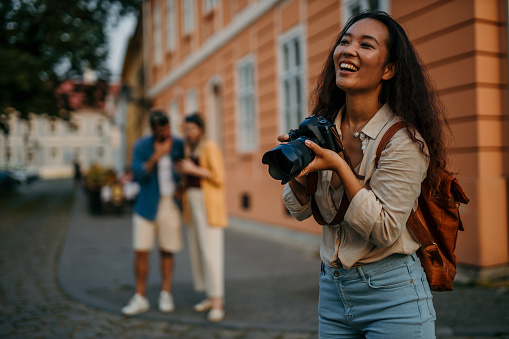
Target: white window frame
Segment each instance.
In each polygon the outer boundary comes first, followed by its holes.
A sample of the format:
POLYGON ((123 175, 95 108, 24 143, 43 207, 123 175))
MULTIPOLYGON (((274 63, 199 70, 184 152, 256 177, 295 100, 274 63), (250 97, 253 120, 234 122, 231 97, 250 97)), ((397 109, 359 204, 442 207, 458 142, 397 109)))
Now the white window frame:
POLYGON ((217 8, 218 4, 218 0, 204 0, 202 1, 203 7, 203 13, 206 14, 207 14, 213 11, 217 8))
POLYGON ((162 41, 162 20, 160 6, 157 2, 153 9, 153 18, 152 16, 153 24, 153 33, 152 31, 153 37, 153 60, 155 65, 161 65, 163 60, 162 41))
POLYGON ((279 83, 279 100, 280 134, 288 133, 289 129, 297 129, 301 121, 308 115, 306 95, 307 91, 307 60, 305 42, 306 42, 304 30, 303 26, 298 26, 286 32, 279 37, 278 50, 278 70, 280 82, 279 83), (289 68, 285 70, 286 62, 284 48, 286 44, 289 48, 289 58, 290 63, 289 68), (299 65, 296 65, 295 43, 296 39, 298 41, 299 65), (300 91, 295 87, 300 83, 300 91), (286 88, 290 89, 287 92, 286 88), (300 102, 297 98, 300 97, 300 102))
POLYGON ((175 0, 166 0, 166 39, 167 37, 166 46, 167 50, 172 52, 176 50, 177 41, 176 8, 175 0))
POLYGON ((50 154, 50 155, 53 162, 56 162, 58 158, 59 151, 58 147, 54 146, 53 146, 49 148, 50 154))
POLYGON ((103 137, 105 134, 105 126, 104 120, 100 119, 97 121, 96 130, 96 135, 99 137, 103 137))
POLYGON ((187 35, 193 32, 195 28, 195 17, 194 19, 195 11, 195 4, 194 0, 183 0, 182 7, 182 31, 184 35, 187 35))
POLYGON ((180 107, 179 102, 175 99, 171 101, 170 102, 168 108, 169 117, 171 128, 171 134, 175 136, 182 136, 182 134, 180 128, 182 121, 182 117, 180 113, 180 107))
POLYGON ((186 115, 194 113, 199 111, 199 101, 198 92, 197 90, 193 88, 188 90, 185 97, 185 109, 186 115))
POLYGON ((237 113, 237 148, 240 153, 248 153, 256 150, 258 146, 258 123, 256 85, 257 81, 256 77, 256 73, 255 59, 253 55, 249 55, 237 61, 236 71, 237 113), (251 73, 244 73, 249 70, 251 73))
POLYGON ((343 26, 347 22, 350 17, 353 16, 353 12, 354 8, 358 6, 360 12, 367 10, 380 10, 385 12, 390 13, 390 0, 378 0, 378 8, 371 8, 370 0, 342 0, 342 10, 343 16, 342 14, 343 26))
POLYGON ((58 134, 58 128, 57 121, 53 119, 48 119, 48 134, 46 135, 55 136, 58 134))

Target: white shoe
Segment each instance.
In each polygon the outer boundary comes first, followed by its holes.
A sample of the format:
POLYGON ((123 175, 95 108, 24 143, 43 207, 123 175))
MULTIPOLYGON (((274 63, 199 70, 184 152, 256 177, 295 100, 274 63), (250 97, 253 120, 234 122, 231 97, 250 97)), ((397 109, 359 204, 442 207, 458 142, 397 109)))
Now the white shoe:
POLYGON ((173 298, 171 294, 169 292, 165 291, 161 291, 160 295, 159 296, 159 310, 162 312, 166 313, 174 311, 175 309, 173 298))
POLYGON ((212 304, 210 300, 208 299, 206 299, 197 304, 193 307, 195 311, 200 312, 202 312, 210 310, 212 308, 212 304))
POLYGON ((225 315, 225 313, 223 309, 211 309, 207 316, 208 321, 213 322, 218 322, 224 319, 225 315))
POLYGON ((147 311, 151 308, 150 307, 148 300, 144 297, 137 293, 129 300, 129 303, 124 307, 121 310, 124 315, 130 316, 142 313, 147 311))

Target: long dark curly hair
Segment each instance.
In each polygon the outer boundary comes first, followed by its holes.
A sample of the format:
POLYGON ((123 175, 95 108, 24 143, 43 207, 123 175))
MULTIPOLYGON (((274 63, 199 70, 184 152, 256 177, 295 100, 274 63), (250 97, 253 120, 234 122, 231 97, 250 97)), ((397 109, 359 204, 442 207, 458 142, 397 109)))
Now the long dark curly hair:
POLYGON ((438 189, 440 182, 439 172, 446 167, 446 149, 450 133, 450 129, 446 118, 444 106, 439 99, 429 75, 404 30, 395 20, 386 13, 381 11, 365 11, 360 14, 350 18, 336 39, 328 55, 327 59, 317 80, 317 84, 312 103, 312 114, 325 117, 330 121, 334 121, 340 109, 346 102, 346 93, 336 85, 336 76, 333 58, 334 50, 350 27, 360 20, 368 18, 376 20, 382 23, 387 27, 389 34, 387 45, 388 53, 386 64, 395 63, 396 67, 395 75, 389 80, 383 82, 379 98, 381 104, 387 103, 394 113, 403 118, 407 125, 407 130, 411 138, 420 145, 421 152, 429 159, 427 177, 433 194, 438 189), (419 132, 428 147, 428 153, 426 153, 424 144, 416 138, 415 129, 419 132))

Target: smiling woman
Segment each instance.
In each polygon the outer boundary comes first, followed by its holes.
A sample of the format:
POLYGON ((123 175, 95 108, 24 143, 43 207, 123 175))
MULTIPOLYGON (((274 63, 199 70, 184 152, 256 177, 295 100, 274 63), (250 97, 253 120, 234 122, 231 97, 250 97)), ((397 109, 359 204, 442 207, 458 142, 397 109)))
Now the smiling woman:
POLYGON ((320 254, 322 260, 319 302, 319 337, 434 338, 436 316, 426 275, 415 252, 420 246, 406 225, 411 211, 416 208, 422 181, 427 177, 438 188, 437 170, 445 167, 444 128, 447 124, 442 107, 429 80, 427 73, 401 26, 386 13, 367 11, 351 18, 338 36, 319 76, 312 113, 336 124, 345 150, 340 155, 307 140, 306 144, 316 155, 300 175, 285 186, 283 197, 286 207, 296 219, 302 220, 319 213, 324 221, 320 254), (406 126, 393 136, 375 166, 376 151, 384 134, 391 126, 400 121, 406 126), (347 151, 353 170, 343 157, 347 151), (310 197, 312 182, 316 182, 315 193, 310 197))

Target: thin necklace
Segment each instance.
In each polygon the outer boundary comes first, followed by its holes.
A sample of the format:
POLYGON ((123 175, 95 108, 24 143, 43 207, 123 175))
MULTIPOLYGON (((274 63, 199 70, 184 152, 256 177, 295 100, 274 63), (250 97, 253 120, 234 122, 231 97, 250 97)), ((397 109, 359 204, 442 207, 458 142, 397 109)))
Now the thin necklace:
MULTIPOLYGON (((354 130, 354 134, 353 135, 355 138, 359 138, 360 133, 358 132, 371 120, 369 120, 361 126, 354 130)), ((343 118, 342 121, 344 121, 346 116, 346 108, 344 112, 343 114, 344 114, 342 118, 343 118)), ((348 124, 350 125, 350 121, 348 124)))
POLYGON ((355 130, 354 134, 352 135, 356 138, 360 137, 359 136, 359 130, 361 130, 367 123, 367 122, 355 130))

